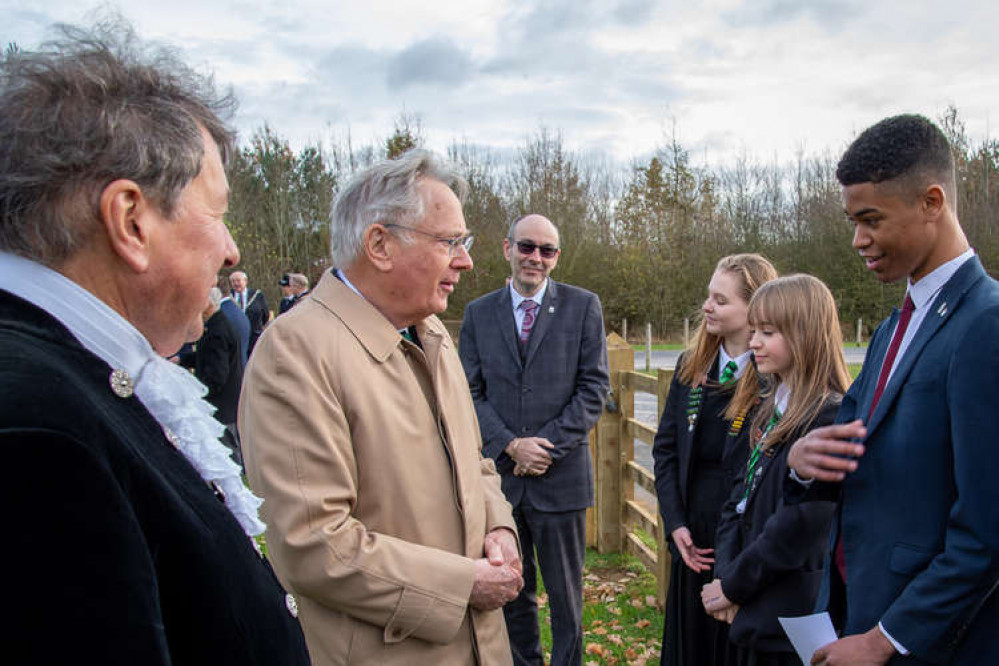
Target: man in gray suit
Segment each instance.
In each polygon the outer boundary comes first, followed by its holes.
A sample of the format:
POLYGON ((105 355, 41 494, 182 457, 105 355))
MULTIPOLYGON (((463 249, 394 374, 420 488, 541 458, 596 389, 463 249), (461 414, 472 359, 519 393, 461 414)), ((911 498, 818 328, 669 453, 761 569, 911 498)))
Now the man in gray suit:
POLYGON ((511 284, 471 302, 466 309, 460 337, 460 355, 474 400, 483 440, 483 453, 495 459, 505 495, 512 506, 521 538, 525 585, 518 597, 504 608, 515 664, 543 664, 537 614, 535 557, 549 595, 553 640, 551 665, 582 664, 582 576, 585 552, 585 509, 593 504, 593 475, 587 435, 601 413, 609 386, 602 309, 596 294, 548 279, 560 256, 558 229, 541 215, 529 215, 513 223, 504 244, 504 254, 512 269, 511 284))

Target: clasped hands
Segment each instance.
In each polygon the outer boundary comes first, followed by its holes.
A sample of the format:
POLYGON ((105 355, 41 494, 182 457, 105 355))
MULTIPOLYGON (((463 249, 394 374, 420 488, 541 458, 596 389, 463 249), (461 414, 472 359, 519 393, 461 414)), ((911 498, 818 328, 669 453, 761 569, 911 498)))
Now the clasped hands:
POLYGON ((506 447, 505 452, 515 463, 514 476, 536 476, 543 475, 554 461, 548 451, 554 449, 554 445, 548 439, 541 437, 525 437, 513 439, 506 447))
POLYGON ((483 549, 485 557, 475 560, 475 577, 468 605, 480 610, 493 610, 498 609, 515 598, 523 586, 522 565, 518 543, 513 531, 507 528, 497 528, 486 534, 483 549))
POLYGON ((731 624, 739 610, 739 605, 732 602, 725 597, 721 585, 721 580, 716 578, 710 583, 703 586, 701 594, 702 603, 707 613, 717 620, 731 624))

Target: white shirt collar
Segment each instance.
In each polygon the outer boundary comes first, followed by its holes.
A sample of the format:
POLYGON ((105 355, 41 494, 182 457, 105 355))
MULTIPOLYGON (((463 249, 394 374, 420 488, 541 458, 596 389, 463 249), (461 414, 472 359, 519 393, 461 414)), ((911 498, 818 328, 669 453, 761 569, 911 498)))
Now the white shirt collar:
POLYGON ((540 306, 543 301, 548 285, 548 279, 547 277, 539 290, 533 295, 529 297, 526 297, 520 294, 513 286, 512 281, 508 287, 510 291, 513 310, 516 312, 523 301, 528 300, 532 300, 540 306))
POLYGON ((129 322, 91 293, 63 275, 40 264, 16 255, 0 252, 0 274, 4 275, 4 288, 42 309, 62 323, 83 346, 101 359, 115 372, 124 371, 131 380, 135 395, 164 430, 166 436, 188 460, 206 482, 218 484, 225 497, 225 503, 249 536, 260 534, 265 528, 258 518, 258 508, 262 501, 250 492, 242 481, 240 468, 231 459, 231 452, 218 440, 226 427, 212 417, 216 408, 202 399, 208 390, 191 373, 159 356, 145 337, 129 322))
POLYGON ((749 363, 752 356, 752 351, 747 349, 744 353, 735 358, 731 357, 725 349, 724 344, 719 344, 719 375, 730 361, 735 361, 737 365, 737 369, 734 376, 736 380, 741 377, 749 363))
POLYGON ((775 401, 775 406, 781 415, 785 415, 790 401, 791 393, 789 385, 785 382, 781 382, 777 388, 774 395, 775 401))
POLYGON ((916 310, 923 308, 931 302, 935 296, 965 262, 971 259, 974 255, 974 249, 969 249, 953 259, 942 264, 917 282, 908 281, 908 293, 912 300, 916 310))

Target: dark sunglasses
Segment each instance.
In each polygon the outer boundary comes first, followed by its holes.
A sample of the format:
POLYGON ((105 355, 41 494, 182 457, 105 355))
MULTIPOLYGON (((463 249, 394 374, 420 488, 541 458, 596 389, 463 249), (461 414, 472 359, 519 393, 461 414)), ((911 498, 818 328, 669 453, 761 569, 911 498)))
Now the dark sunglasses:
POLYGON ((536 249, 539 251, 541 257, 545 259, 552 259, 560 252, 559 248, 549 245, 539 245, 531 241, 514 241, 517 248, 520 253, 526 256, 532 255, 536 249))

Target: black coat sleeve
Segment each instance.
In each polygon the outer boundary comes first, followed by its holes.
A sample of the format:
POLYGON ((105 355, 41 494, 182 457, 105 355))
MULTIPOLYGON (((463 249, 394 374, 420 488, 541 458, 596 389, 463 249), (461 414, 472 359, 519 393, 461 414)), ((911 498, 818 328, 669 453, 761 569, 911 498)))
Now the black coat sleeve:
POLYGON ((681 430, 686 424, 681 395, 686 393, 679 379, 682 357, 677 363, 653 445, 654 472, 657 498, 667 540, 673 531, 686 524, 686 511, 681 497, 679 481, 679 461, 678 448, 681 430))

